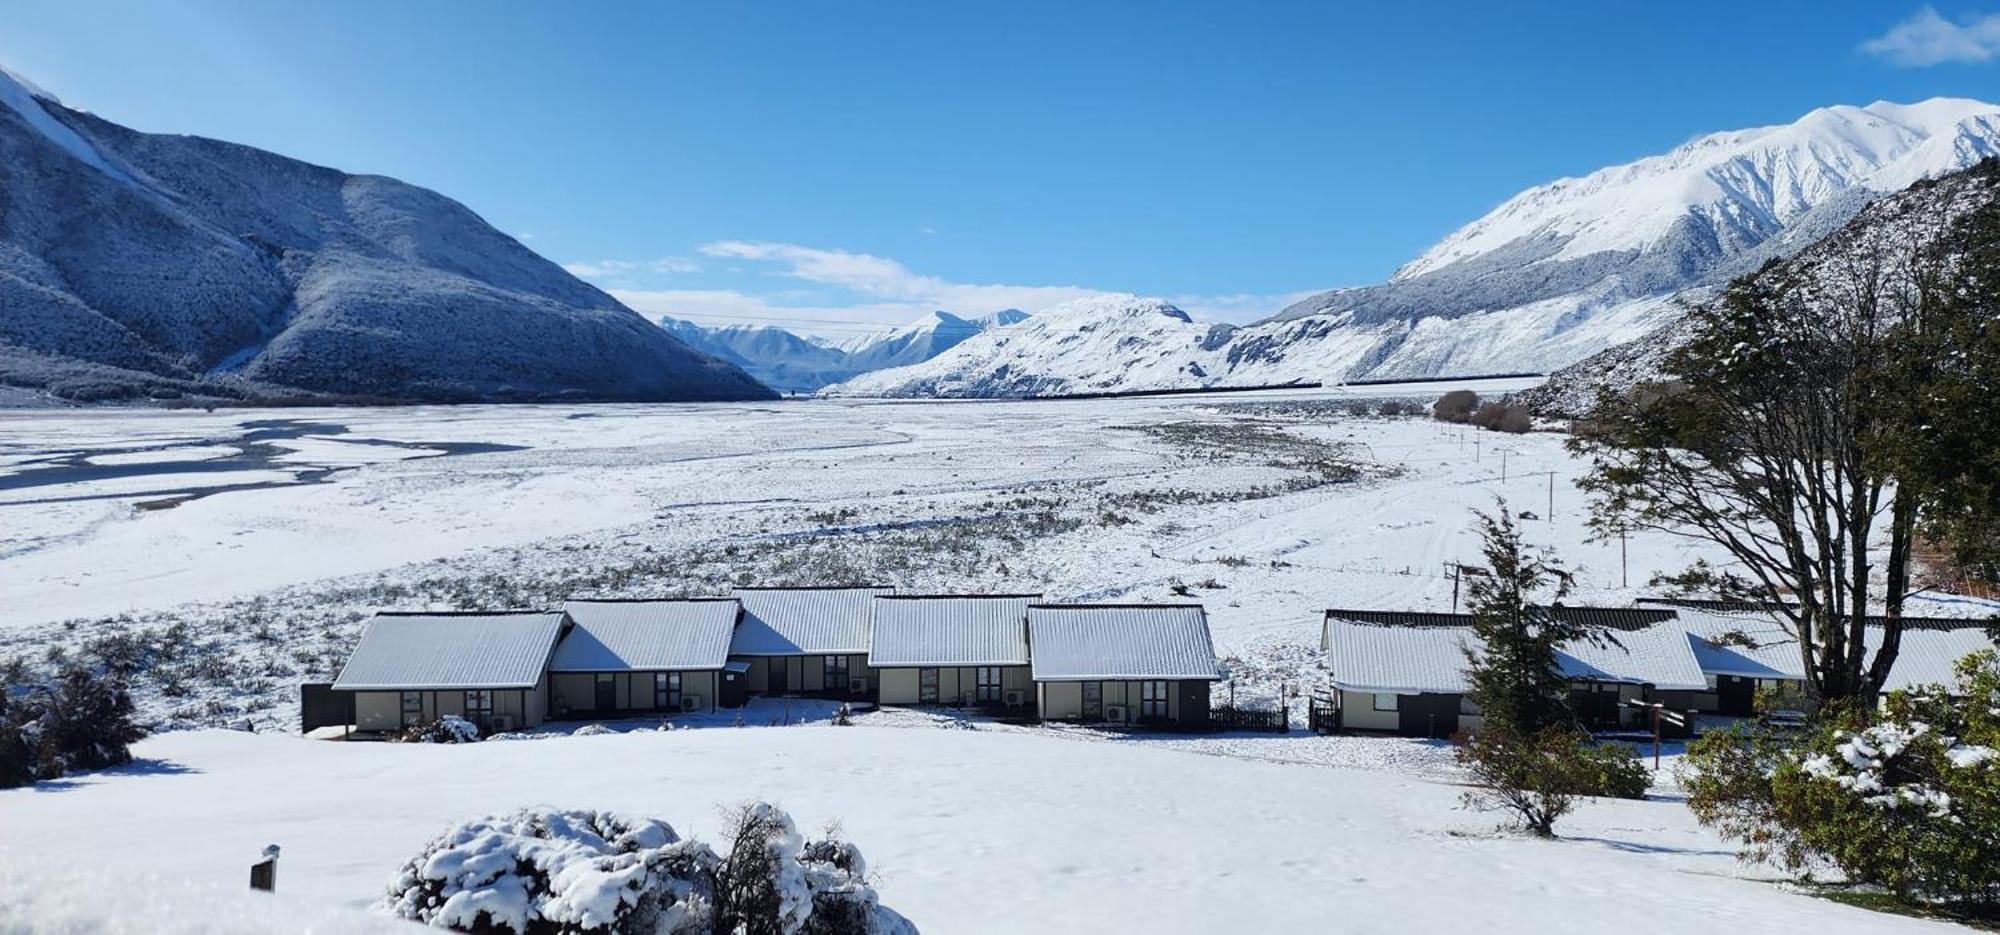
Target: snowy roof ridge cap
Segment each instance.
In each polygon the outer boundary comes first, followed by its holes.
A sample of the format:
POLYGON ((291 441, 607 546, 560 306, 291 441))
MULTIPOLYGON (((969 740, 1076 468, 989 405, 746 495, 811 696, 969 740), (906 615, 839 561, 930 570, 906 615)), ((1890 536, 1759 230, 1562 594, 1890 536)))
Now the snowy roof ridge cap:
POLYGON ((696 596, 694 597, 576 597, 566 598, 564 603, 638 603, 713 602, 735 602, 737 598, 730 596, 696 596))

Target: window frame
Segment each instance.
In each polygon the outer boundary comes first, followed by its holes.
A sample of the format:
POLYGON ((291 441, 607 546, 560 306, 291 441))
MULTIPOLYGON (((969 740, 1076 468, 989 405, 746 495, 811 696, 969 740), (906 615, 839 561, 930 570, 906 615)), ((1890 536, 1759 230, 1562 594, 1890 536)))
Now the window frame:
POLYGON ((848 657, 844 655, 827 655, 822 657, 823 665, 822 673, 823 689, 830 691, 847 691, 850 669, 848 657))
POLYGON ((982 704, 1000 704, 1004 697, 1004 676, 1001 666, 976 666, 975 671, 975 702, 982 704))
POLYGON ((462 715, 465 719, 483 727, 490 722, 495 710, 495 702, 492 690, 482 689, 471 689, 463 691, 462 704, 462 715), (479 700, 475 704, 475 695, 479 700))
POLYGON ((1378 693, 1371 693, 1371 707, 1374 712, 1400 712, 1400 695, 1393 693, 1378 693), (1390 700, 1387 708, 1383 706, 1383 698, 1390 700))
POLYGON ((681 711, 684 689, 683 674, 678 671, 655 671, 653 682, 654 707, 660 710, 681 711))
POLYGON ((1171 717, 1170 702, 1170 682, 1163 680, 1144 680, 1139 683, 1141 687, 1140 714, 1141 719, 1165 719, 1171 717))

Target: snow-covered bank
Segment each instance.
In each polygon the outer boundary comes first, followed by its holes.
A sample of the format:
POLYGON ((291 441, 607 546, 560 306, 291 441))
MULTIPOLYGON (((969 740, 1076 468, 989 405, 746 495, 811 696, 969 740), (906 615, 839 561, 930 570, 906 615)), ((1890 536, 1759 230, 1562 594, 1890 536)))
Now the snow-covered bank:
POLYGON ((396 866, 451 820, 527 804, 615 809, 666 818, 687 833, 714 836, 721 806, 760 796, 789 809, 805 828, 834 819, 867 854, 883 898, 929 933, 1022 931, 1052 926, 1124 931, 1414 931, 1597 932, 1621 919, 1643 919, 1643 930, 1909 932, 1950 930, 1949 926, 1869 913, 1758 882, 1675 801, 1590 801, 1564 828, 1568 841, 1542 842, 1488 835, 1491 818, 1455 810, 1457 787, 1405 774, 1264 763, 1116 743, 1080 743, 1023 732, 812 726, 647 732, 456 746, 340 743, 215 731, 175 733, 144 741, 135 768, 0 794, 0 820, 10 848, 30 847, 36 859, 98 867, 173 871, 190 879, 235 885, 264 844, 282 844, 281 893, 331 906, 362 907, 376 899, 396 866))

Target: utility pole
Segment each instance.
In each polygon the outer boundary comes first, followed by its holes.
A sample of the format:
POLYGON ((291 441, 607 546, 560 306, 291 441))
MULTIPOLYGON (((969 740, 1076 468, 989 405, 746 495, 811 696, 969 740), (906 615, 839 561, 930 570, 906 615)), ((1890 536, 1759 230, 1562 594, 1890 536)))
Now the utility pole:
POLYGON ((1549 485, 1548 486, 1548 506, 1546 515, 1550 523, 1553 523, 1554 516, 1553 501, 1554 497, 1555 479, 1555 471, 1552 470, 1548 472, 1549 485))
POLYGON ((1509 450, 1504 448, 1501 450, 1502 456, 1502 476, 1503 484, 1508 478, 1508 471, 1507 467, 1509 450))
POLYGON ((1621 548, 1621 588, 1629 587, 1628 573, 1629 569, 1626 528, 1622 523, 1619 527, 1621 548))

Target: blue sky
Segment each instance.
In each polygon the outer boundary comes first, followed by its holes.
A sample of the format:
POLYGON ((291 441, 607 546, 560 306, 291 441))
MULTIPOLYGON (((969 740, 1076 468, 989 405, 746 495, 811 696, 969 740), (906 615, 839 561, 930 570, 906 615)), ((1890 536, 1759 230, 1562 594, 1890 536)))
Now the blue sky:
POLYGON ((179 2, 8 0, 0 61, 75 105, 143 130, 213 135, 356 172, 378 172, 437 189, 639 308, 728 324, 782 320, 833 336, 940 307, 969 314, 1111 289, 1167 296, 1205 317, 1248 321, 1309 290, 1378 281, 1434 240, 1529 185, 1662 151, 1704 131, 1790 121, 1818 105, 1947 96, 2000 97, 2000 1, 1992 7, 1877 3, 1650 4, 1063 3, 633 3, 179 2))

